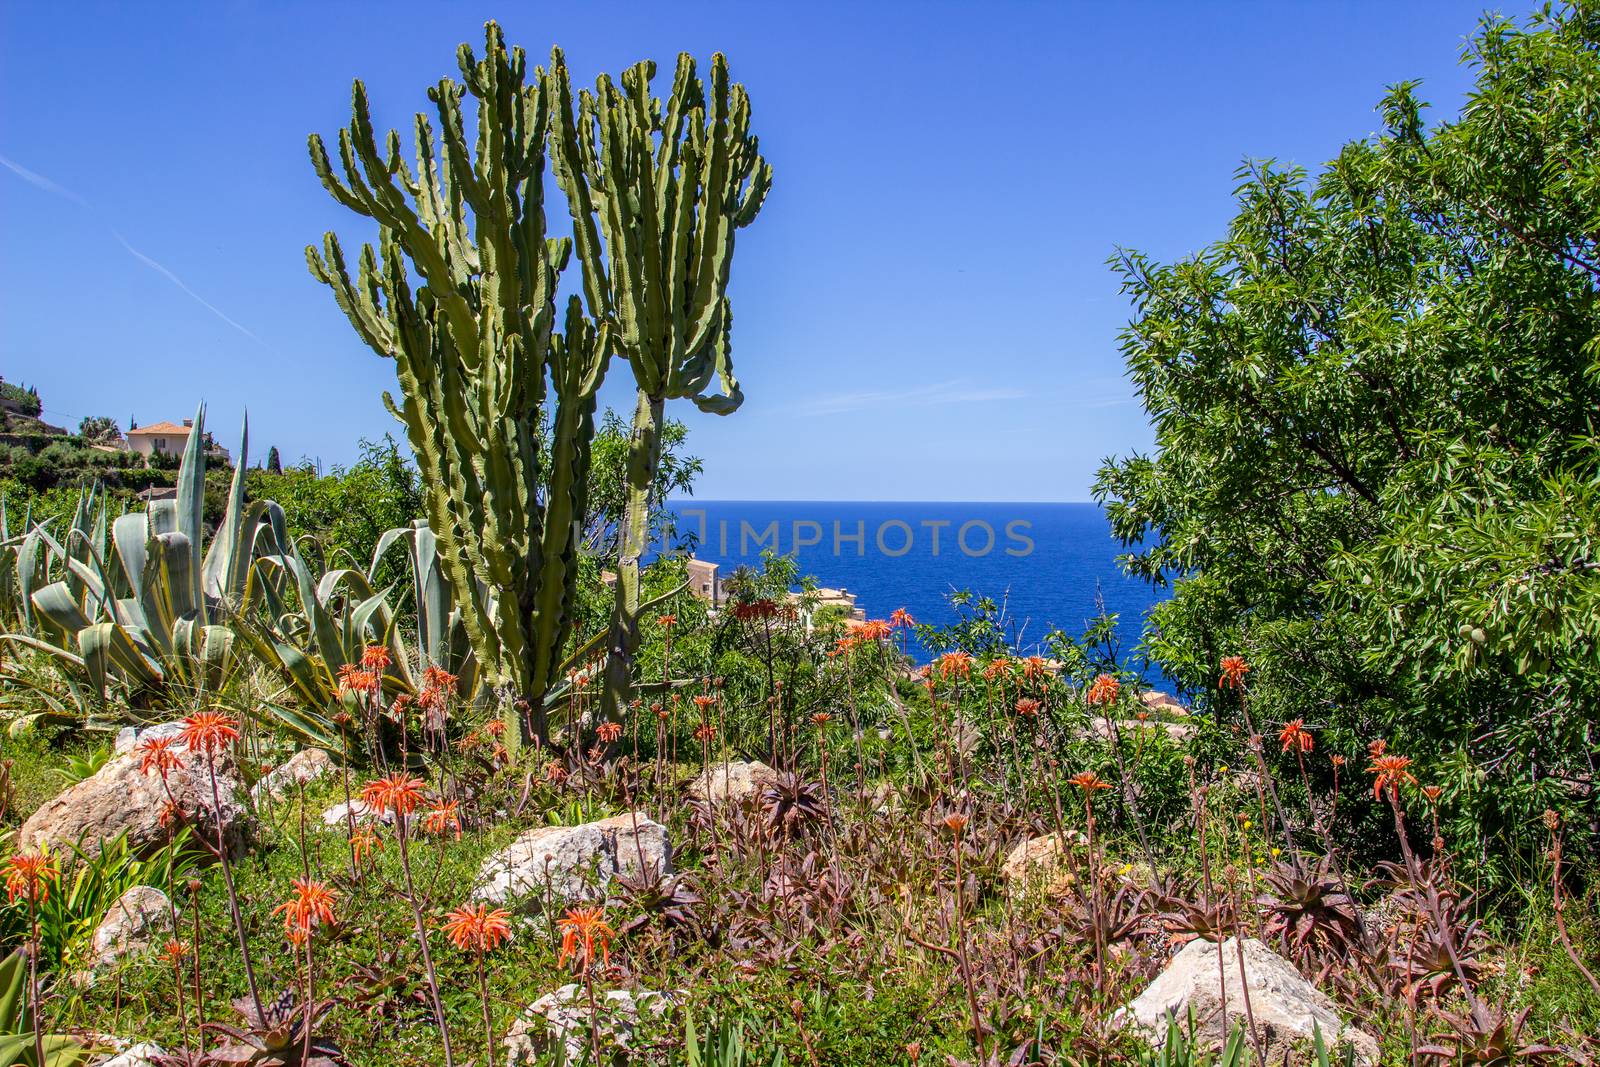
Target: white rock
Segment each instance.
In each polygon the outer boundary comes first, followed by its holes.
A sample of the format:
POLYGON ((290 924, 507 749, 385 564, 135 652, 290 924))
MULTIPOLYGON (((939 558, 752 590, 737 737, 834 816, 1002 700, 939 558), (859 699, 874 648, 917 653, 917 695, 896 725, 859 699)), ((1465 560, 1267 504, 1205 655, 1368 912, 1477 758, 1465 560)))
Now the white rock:
POLYGON ((542 827, 524 833, 510 845, 487 858, 480 869, 474 899, 500 904, 526 897, 529 908, 539 908, 547 895, 559 902, 604 900, 609 883, 619 872, 634 878, 646 870, 662 876, 671 872, 671 848, 666 829, 640 811, 571 827, 558 826, 542 827))
POLYGON ((155 1067, 156 1057, 167 1055, 166 1050, 152 1042, 144 1042, 132 1046, 125 1051, 100 1063, 97 1067, 155 1067))
POLYGON ((1319 1027, 1331 1051, 1338 1044, 1349 1043, 1363 1062, 1374 1063, 1378 1054, 1377 1042, 1369 1035, 1342 1022, 1332 1001, 1300 975, 1291 963, 1259 941, 1248 937, 1244 942, 1244 985, 1240 983, 1238 941, 1231 937, 1221 944, 1197 939, 1185 946, 1141 995, 1113 1016, 1113 1025, 1134 1024, 1152 1044, 1158 1046, 1165 1042, 1169 1016, 1185 1026, 1191 1010, 1196 1018, 1197 1038, 1215 1048, 1223 1043, 1220 988, 1225 982, 1229 1029, 1245 1018, 1244 991, 1248 988, 1251 1012, 1270 1062, 1282 1061, 1294 1045, 1311 1043, 1314 1025, 1319 1027))
POLYGON ((371 808, 361 799, 352 799, 349 803, 339 802, 324 811, 321 818, 325 826, 331 828, 343 827, 348 828, 350 821, 346 814, 353 816, 355 825, 360 826, 376 820, 390 826, 395 822, 393 812, 385 811, 380 813, 371 808))
MULTIPOLYGON (((536 1000, 518 1019, 504 1040, 506 1067, 531 1067, 542 1053, 559 1041, 564 1043, 568 1063, 587 1062, 592 1037, 588 1002, 583 986, 571 982, 536 1000)), ((602 1048, 628 1050, 642 1011, 654 1017, 661 1017, 672 1007, 673 997, 648 990, 610 990, 596 996, 596 1018, 602 1048)))
POLYGON ((731 801, 737 803, 758 795, 778 775, 774 769, 759 761, 731 761, 710 765, 688 785, 688 793, 691 798, 707 803, 731 801))
POLYGON ((176 738, 184 728, 182 722, 170 722, 147 727, 124 727, 118 731, 114 744, 114 755, 123 755, 131 752, 139 742, 147 739, 176 738))
POLYGON ((233 854, 241 851, 250 831, 250 814, 236 767, 226 754, 215 758, 220 813, 214 803, 207 759, 176 744, 169 750, 180 760, 164 783, 159 773, 141 771, 137 743, 149 737, 171 737, 181 730, 181 724, 167 724, 136 733, 125 748, 119 735, 119 752, 92 776, 72 785, 36 810, 18 831, 15 840, 19 850, 65 853, 74 845, 93 858, 104 844, 124 833, 133 852, 147 856, 171 841, 172 827, 161 818, 170 800, 175 800, 187 820, 199 824, 196 831, 215 844, 219 821, 225 842, 233 854))
POLYGON ((98 973, 107 970, 129 955, 150 950, 173 932, 171 904, 166 894, 151 886, 132 886, 107 911, 92 934, 90 943, 91 959, 88 968, 74 977, 81 988, 93 985, 98 973))
POLYGON ((310 783, 333 773, 335 766, 329 754, 322 749, 308 748, 295 753, 289 760, 275 768, 256 783, 252 790, 252 797, 259 802, 264 798, 278 799, 291 791, 294 787, 310 783))

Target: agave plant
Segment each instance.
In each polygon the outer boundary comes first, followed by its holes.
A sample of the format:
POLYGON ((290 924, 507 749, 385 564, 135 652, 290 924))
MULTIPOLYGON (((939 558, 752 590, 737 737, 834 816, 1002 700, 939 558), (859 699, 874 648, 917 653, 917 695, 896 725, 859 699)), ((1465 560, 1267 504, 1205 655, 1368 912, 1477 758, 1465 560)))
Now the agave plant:
MULTIPOLYGON (((308 1005, 296 994, 286 991, 258 1011, 246 997, 236 1001, 233 1006, 245 1024, 241 1027, 217 1023, 204 1023, 202 1028, 224 1035, 231 1042, 203 1054, 197 1062, 208 1065, 243 1065, 247 1067, 348 1067, 348 1062, 338 1045, 314 1033, 316 1028, 334 1006, 333 1000, 319 1000, 308 1005)), ((188 1066, 187 1054, 165 1059, 156 1056, 156 1063, 188 1066)))
POLYGON ((38 1023, 27 995, 24 951, 19 949, 9 954, 0 964, 0 1062, 19 1067, 76 1067, 89 1061, 89 1049, 71 1036, 60 1034, 36 1034, 38 1023))
POLYGON ((774 837, 785 838, 799 836, 809 824, 820 821, 826 813, 825 797, 821 783, 809 781, 794 771, 781 771, 774 775, 759 794, 759 805, 765 817, 767 830, 774 837))
POLYGON ((114 684, 126 691, 131 700, 187 694, 195 702, 224 688, 242 660, 229 621, 244 606, 251 560, 284 540, 284 514, 274 503, 244 501, 244 474, 247 462, 248 423, 244 428, 226 511, 207 547, 203 522, 205 472, 203 404, 197 413, 180 467, 175 499, 150 502, 148 510, 121 515, 108 525, 104 498, 86 494, 63 543, 37 525, 18 547, 18 582, 27 609, 23 632, 2 635, 12 642, 46 653, 62 672, 100 701, 114 684), (34 589, 42 570, 45 577, 59 573, 59 580, 34 589))

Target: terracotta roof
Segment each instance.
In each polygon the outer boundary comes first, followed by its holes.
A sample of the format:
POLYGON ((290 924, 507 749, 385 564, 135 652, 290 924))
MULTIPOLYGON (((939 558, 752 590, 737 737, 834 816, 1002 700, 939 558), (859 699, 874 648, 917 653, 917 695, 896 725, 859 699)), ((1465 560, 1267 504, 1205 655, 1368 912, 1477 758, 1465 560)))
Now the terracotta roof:
POLYGON ((188 435, 193 428, 175 424, 169 421, 164 421, 152 425, 140 427, 127 432, 129 436, 136 435, 188 435))

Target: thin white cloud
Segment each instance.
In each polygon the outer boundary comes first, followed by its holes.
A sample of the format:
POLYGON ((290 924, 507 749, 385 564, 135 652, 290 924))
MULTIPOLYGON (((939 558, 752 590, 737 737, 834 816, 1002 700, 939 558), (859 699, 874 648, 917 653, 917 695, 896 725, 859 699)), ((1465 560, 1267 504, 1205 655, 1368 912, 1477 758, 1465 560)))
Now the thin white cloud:
MULTIPOLYGON (((261 338, 200 295, 172 270, 134 247, 114 228, 110 233, 124 249, 138 261, 168 279, 181 291, 230 326, 265 347, 261 338)), ((44 191, 75 203, 94 214, 95 210, 89 202, 77 193, 1 154, 0 164, 26 182, 44 191)))
POLYGON ((113 235, 122 246, 140 262, 163 275, 187 295, 209 310, 224 322, 258 343, 265 345, 261 338, 198 294, 176 274, 164 265, 143 253, 130 244, 120 233, 112 231, 113 235))
POLYGON ((25 167, 5 156, 0 154, 0 163, 23 180, 40 189, 70 200, 86 208, 89 207, 88 202, 76 193, 63 187, 44 176, 25 167))
POLYGON ((1025 391, 1013 388, 974 388, 963 378, 897 390, 849 392, 815 398, 800 405, 801 413, 808 416, 833 415, 868 409, 903 408, 994 402, 1022 399, 1027 395, 1025 391))

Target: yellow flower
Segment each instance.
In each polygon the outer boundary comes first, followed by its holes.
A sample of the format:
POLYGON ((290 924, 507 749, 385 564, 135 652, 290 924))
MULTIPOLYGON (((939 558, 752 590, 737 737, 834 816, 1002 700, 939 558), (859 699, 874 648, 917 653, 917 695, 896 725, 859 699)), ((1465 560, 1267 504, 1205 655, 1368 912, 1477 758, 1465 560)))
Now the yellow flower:
POLYGON ((1243 829, 1248 830, 1252 827, 1252 821, 1248 818, 1242 821, 1242 825, 1243 829))
POLYGON ((1224 774, 1228 773, 1229 769, 1228 765, 1224 764, 1218 766, 1218 774, 1224 774))
POLYGON ((1275 847, 1271 849, 1271 855, 1275 858, 1281 857, 1281 850, 1275 847))

